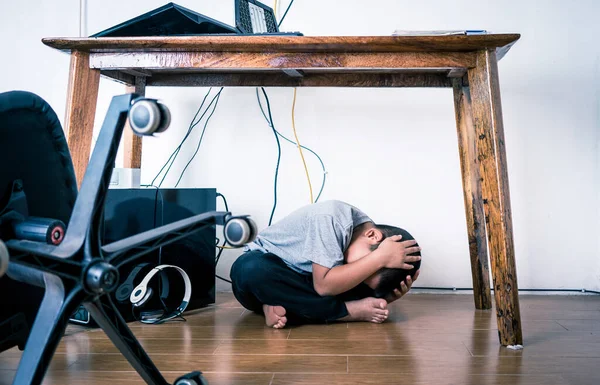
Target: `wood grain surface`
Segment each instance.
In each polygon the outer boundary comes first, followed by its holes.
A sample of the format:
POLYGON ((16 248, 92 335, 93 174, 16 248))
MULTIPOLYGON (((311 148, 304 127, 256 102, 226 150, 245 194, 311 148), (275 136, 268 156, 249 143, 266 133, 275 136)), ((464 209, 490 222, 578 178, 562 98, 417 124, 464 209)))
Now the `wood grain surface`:
POLYGON ((326 74, 312 73, 306 73, 302 78, 293 78, 283 73, 272 74, 258 73, 230 73, 226 74, 206 73, 189 73, 181 74, 158 72, 154 72, 152 77, 147 78, 148 86, 214 87, 224 86, 231 87, 362 87, 409 87, 420 88, 424 87, 435 88, 442 88, 451 87, 451 80, 443 73, 418 74, 410 73, 330 73, 326 74))
POLYGON ((42 39, 43 44, 64 51, 78 50, 95 52, 110 51, 153 50, 157 51, 190 50, 212 52, 327 52, 335 53, 348 52, 430 52, 434 51, 457 52, 473 51, 510 46, 520 38, 520 34, 487 34, 487 35, 423 36, 271 36, 203 36, 147 37, 91 38, 73 38, 59 37, 42 39))
MULTIPOLYGON (((327 384, 514 385, 597 385, 600 362, 600 296, 553 296, 527 295, 521 296, 523 327, 528 336, 524 351, 512 351, 498 345, 496 315, 493 311, 473 310, 471 296, 458 294, 419 294, 415 291, 390 306, 390 320, 380 325, 361 323, 338 323, 327 325, 306 325, 278 330, 265 327, 263 317, 244 310, 230 293, 217 293, 217 305, 185 313, 186 322, 175 322, 158 325, 128 324, 168 381, 193 370, 201 370, 211 385, 327 384)), ((70 326, 57 350, 43 385, 84 384, 91 385, 144 384, 129 364, 115 349, 102 330, 70 326)), ((10 385, 21 354, 16 348, 0 354, 0 385, 10 385)))
MULTIPOLYGON (((141 168, 142 152, 142 138, 134 133, 129 124, 129 119, 127 121, 124 129, 122 142, 123 144, 123 153, 124 157, 123 164, 123 168, 141 168)), ((145 97, 146 81, 146 77, 142 76, 137 76, 135 79, 135 86, 130 86, 126 88, 126 93, 134 93, 145 97)))
POLYGON ((99 85, 100 71, 95 69, 91 69, 89 63, 89 54, 85 52, 74 52, 71 56, 65 122, 65 130, 69 147, 75 170, 78 186, 80 186, 88 163, 90 154, 99 85))
POLYGON ((473 121, 477 135, 478 158, 482 180, 482 187, 491 265, 493 278, 496 309, 500 341, 502 345, 523 344, 519 303, 516 266, 515 259, 509 186, 498 73, 496 55, 494 51, 483 51, 478 54, 477 67, 469 70, 468 75, 471 96, 473 121))
POLYGON ((402 68, 469 68, 474 67, 476 54, 472 52, 413 52, 379 53, 278 53, 231 52, 161 51, 159 52, 112 52, 91 54, 90 63, 91 68, 108 70, 113 69, 155 69, 172 70, 198 68, 214 70, 256 70, 273 69, 277 70, 288 69, 309 69, 314 68, 334 70, 339 69, 365 69, 381 68, 385 69, 402 68))
POLYGON ((489 268, 486 235, 486 229, 477 148, 477 138, 473 122, 470 89, 463 84, 462 78, 453 79, 453 86, 455 110, 459 148, 459 153, 461 168, 468 237, 475 305, 477 309, 491 309, 492 304, 489 277, 489 268))

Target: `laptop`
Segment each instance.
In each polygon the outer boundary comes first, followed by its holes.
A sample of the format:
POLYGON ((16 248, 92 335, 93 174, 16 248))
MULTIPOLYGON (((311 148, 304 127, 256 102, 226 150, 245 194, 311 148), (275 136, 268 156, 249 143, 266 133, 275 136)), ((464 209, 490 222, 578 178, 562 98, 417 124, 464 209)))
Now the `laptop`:
POLYGON ((279 27, 274 13, 272 8, 256 0, 235 0, 235 20, 237 30, 243 35, 279 35, 304 36, 299 32, 283 32, 279 31, 279 27))
POLYGON ((234 28, 204 15, 198 13, 174 3, 170 3, 90 36, 97 37, 168 36, 221 35, 231 35, 238 34, 238 31, 234 28))
POLYGON ((170 3, 92 35, 90 37, 130 37, 153 36, 199 36, 208 35, 212 36, 251 35, 282 35, 303 36, 298 32, 281 33, 279 30, 273 10, 269 7, 255 0, 235 0, 236 28, 186 8, 174 3, 170 3))

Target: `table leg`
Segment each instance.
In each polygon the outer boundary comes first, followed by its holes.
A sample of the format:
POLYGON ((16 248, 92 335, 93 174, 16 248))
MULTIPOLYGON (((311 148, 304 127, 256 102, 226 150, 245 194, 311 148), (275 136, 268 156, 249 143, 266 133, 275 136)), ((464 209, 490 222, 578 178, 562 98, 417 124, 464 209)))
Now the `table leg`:
POLYGON ((488 255, 487 248, 485 222, 479 165, 477 157, 476 134, 473 126, 471 100, 469 87, 463 84, 462 78, 453 79, 454 100, 462 177, 468 236, 475 304, 476 309, 491 309, 492 305, 490 289, 488 255))
POLYGON ((499 338, 502 345, 523 344, 513 238, 512 221, 506 155, 496 53, 492 49, 478 53, 476 67, 468 70, 468 77, 472 99, 473 122, 476 130, 479 165, 482 178, 482 191, 483 195, 495 296, 499 338))
POLYGON ((89 53, 86 52, 74 51, 71 56, 69 80, 65 122, 65 128, 68 144, 73 162, 78 186, 81 186, 90 155, 99 85, 100 71, 89 67, 89 53))
MULTIPOLYGON (((124 168, 141 168, 142 146, 142 138, 134 133, 129 124, 128 119, 123 134, 124 158, 124 168)), ((135 93, 141 96, 145 96, 146 81, 146 77, 135 77, 135 86, 128 86, 126 90, 127 93, 135 93)))

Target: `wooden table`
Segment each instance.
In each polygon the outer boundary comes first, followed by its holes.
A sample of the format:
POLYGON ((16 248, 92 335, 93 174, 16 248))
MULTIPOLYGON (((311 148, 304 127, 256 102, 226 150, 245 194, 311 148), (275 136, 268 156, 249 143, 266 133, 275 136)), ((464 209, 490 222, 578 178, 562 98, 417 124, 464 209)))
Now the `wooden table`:
MULTIPOLYGON (((467 36, 337 37, 259 36, 207 36, 116 38, 43 38, 44 44, 71 54, 70 74, 65 125, 78 181, 82 179, 89 158, 100 74, 129 85, 130 92, 144 94, 146 86, 182 86, 373 87, 453 87, 454 98, 475 302, 476 309, 491 309, 488 260, 488 241, 490 256, 500 341, 502 345, 523 344, 513 241, 511 210, 497 62, 519 38, 519 34, 491 34, 467 36)), ((125 138, 125 167, 139 168, 141 161, 141 140, 126 129, 125 138)))

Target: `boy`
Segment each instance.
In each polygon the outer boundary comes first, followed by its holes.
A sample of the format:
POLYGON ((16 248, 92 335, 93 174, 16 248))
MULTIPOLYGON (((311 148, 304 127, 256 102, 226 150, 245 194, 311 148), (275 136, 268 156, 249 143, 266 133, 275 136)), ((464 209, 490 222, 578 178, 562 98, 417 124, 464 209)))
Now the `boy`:
POLYGON ((388 315, 387 304, 403 296, 418 277, 418 272, 403 282, 406 270, 417 269, 420 264, 420 249, 415 240, 399 240, 411 235, 401 229, 389 226, 375 225, 369 217, 357 208, 340 201, 328 201, 303 207, 259 233, 255 241, 247 245, 245 253, 232 264, 231 276, 234 295, 245 308, 265 315, 267 327, 283 328, 288 321, 295 323, 318 323, 338 321, 364 321, 378 323, 384 322, 388 315), (385 287, 389 287, 392 280, 392 289, 382 295, 386 299, 374 297, 374 293, 385 287))

